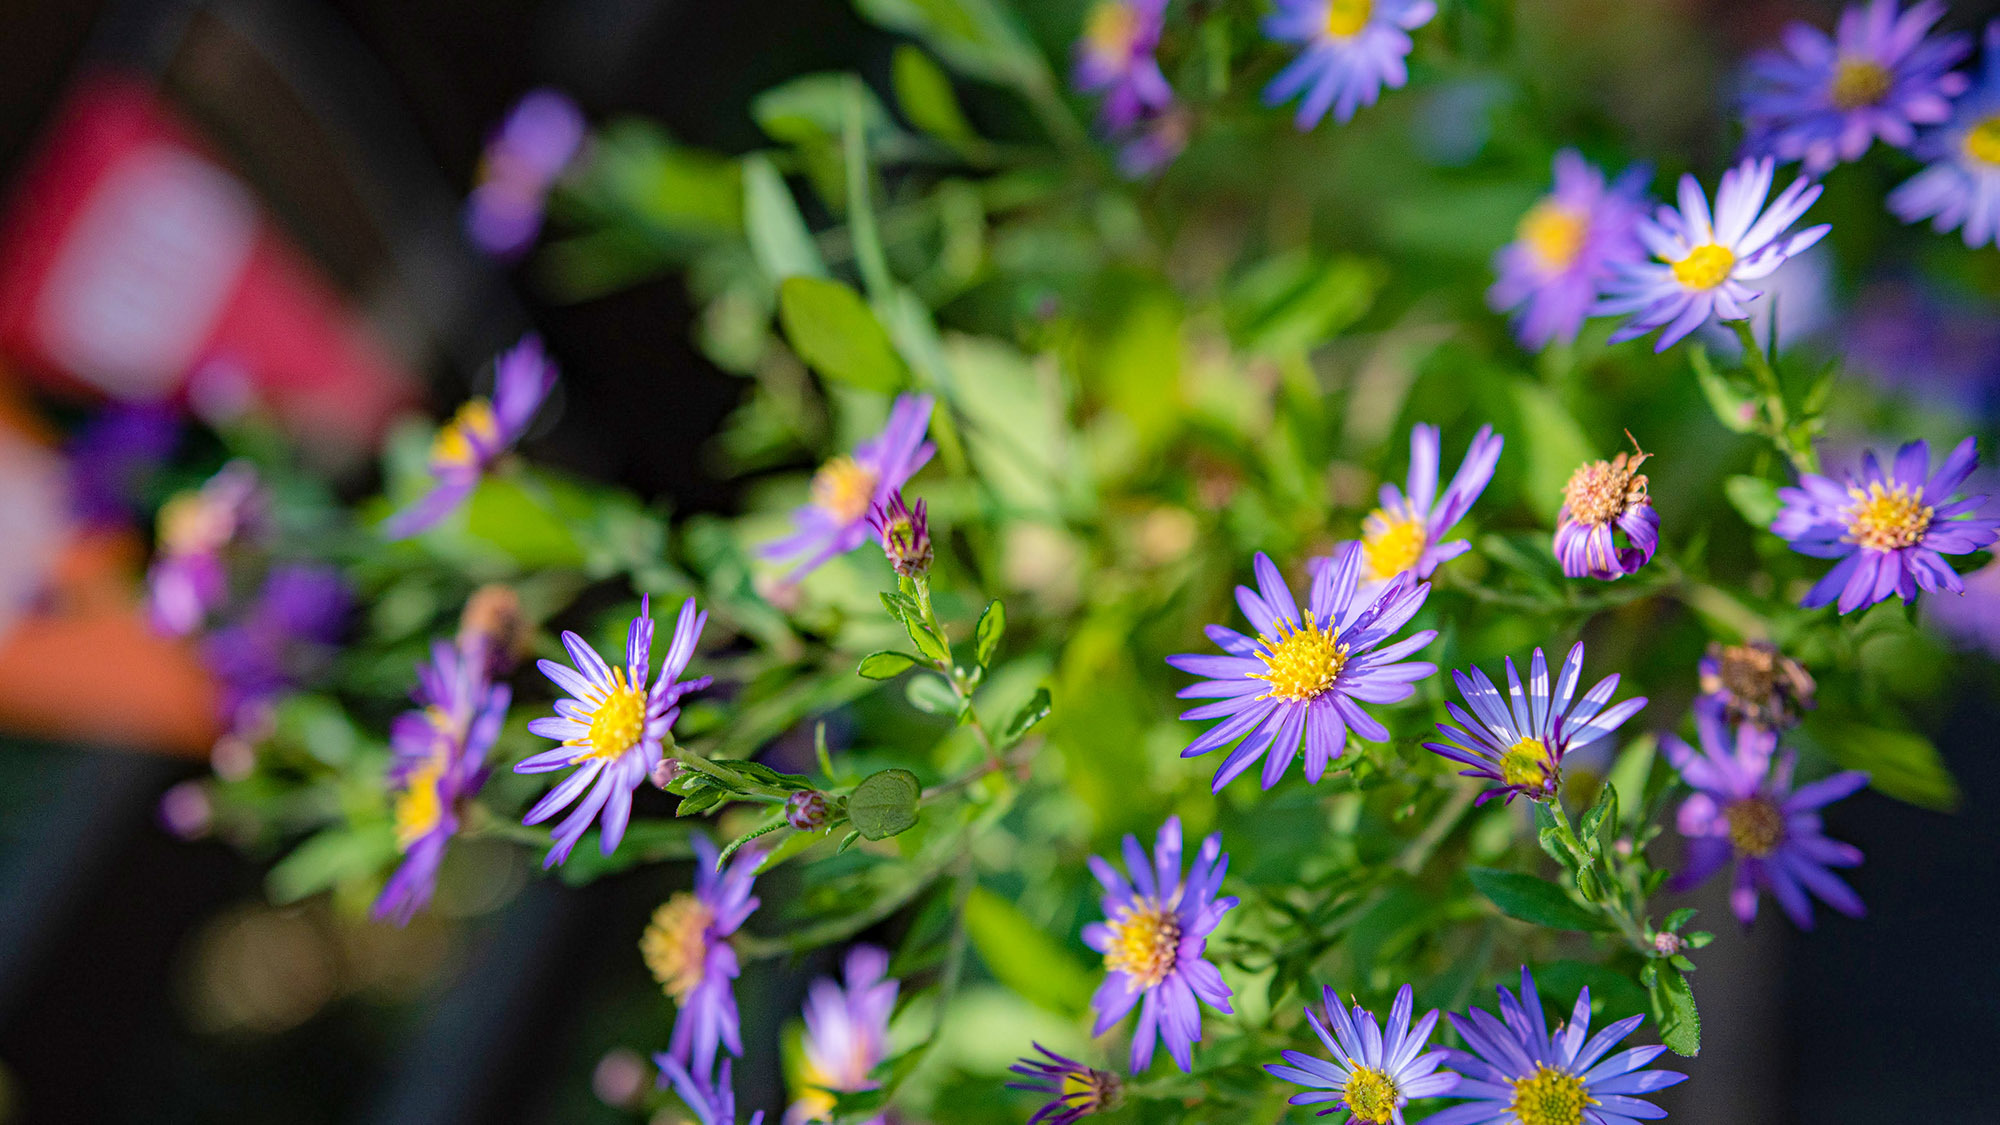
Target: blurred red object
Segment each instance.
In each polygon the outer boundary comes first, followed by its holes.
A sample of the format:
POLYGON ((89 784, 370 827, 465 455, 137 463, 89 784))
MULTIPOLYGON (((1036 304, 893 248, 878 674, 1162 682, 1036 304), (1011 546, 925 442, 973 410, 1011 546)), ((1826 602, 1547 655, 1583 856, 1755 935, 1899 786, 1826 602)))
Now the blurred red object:
POLYGON ((381 351, 362 322, 270 221, 248 187, 226 169, 143 81, 102 71, 81 81, 55 117, 11 204, 0 239, 0 347, 43 381, 125 400, 252 398, 270 406, 287 429, 307 441, 351 447, 372 445, 392 416, 412 402, 414 381, 381 351))

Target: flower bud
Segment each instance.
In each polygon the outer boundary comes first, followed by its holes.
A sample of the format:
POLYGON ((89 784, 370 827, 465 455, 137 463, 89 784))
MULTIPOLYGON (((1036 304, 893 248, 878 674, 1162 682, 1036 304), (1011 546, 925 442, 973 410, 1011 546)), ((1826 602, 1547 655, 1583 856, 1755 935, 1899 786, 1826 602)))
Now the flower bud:
POLYGON ((1655 934, 1652 939, 1653 947, 1661 957, 1671 957, 1680 953, 1684 945, 1683 939, 1678 935, 1671 932, 1662 931, 1655 934))
POLYGON ((832 809, 824 793, 816 790, 805 790, 792 792, 785 803, 785 817, 788 824, 797 831, 812 832, 824 830, 832 821, 832 809))
POLYGON ((192 841, 207 835, 213 822, 213 807, 205 787, 199 781, 185 781, 171 787, 160 799, 157 812, 159 822, 166 830, 182 840, 192 841))
POLYGON ((664 791, 680 773, 684 767, 678 759, 664 756, 661 761, 655 764, 650 771, 650 780, 655 787, 664 791))
POLYGON ((899 490, 891 493, 886 505, 877 505, 870 513, 869 522, 878 531, 885 554, 898 575, 904 577, 917 577, 927 573, 933 560, 933 549, 928 525, 926 501, 919 499, 913 510, 907 506, 899 490))

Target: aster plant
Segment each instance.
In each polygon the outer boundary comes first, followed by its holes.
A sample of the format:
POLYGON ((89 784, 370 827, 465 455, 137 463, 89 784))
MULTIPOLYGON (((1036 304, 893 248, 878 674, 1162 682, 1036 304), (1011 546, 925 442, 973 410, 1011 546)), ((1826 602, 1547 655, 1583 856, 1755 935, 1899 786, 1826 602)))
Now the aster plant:
MULTIPOLYGON (((1420 423, 1411 429, 1409 470, 1405 491, 1385 482, 1378 491, 1379 506, 1363 520, 1361 590, 1365 596, 1378 593, 1391 581, 1407 573, 1418 579, 1428 579, 1440 565, 1465 553, 1472 545, 1466 540, 1443 541, 1470 510, 1491 481, 1506 440, 1487 426, 1480 427, 1450 483, 1439 494, 1440 432, 1436 426, 1420 423)), ((1332 559, 1316 560, 1319 566, 1331 565, 1332 559)))
POLYGON ((1345 1109, 1353 1121, 1373 1125, 1404 1125, 1404 1108, 1410 1100, 1450 1094, 1459 1083, 1458 1074, 1439 1069, 1448 1052, 1426 1049, 1440 1014, 1434 1009, 1413 1023, 1414 991, 1407 983, 1397 993, 1385 1029, 1371 1012, 1357 1004, 1349 1012, 1331 988, 1323 989, 1323 1016, 1308 1006, 1304 1012, 1307 1023, 1331 1057, 1331 1061, 1296 1051, 1284 1051, 1285 1064, 1267 1064, 1265 1068, 1273 1077, 1310 1088, 1288 1099, 1292 1105, 1333 1104, 1321 1115, 1345 1109))
MULTIPOLYGON (((874 1087, 871 1072, 887 1055, 888 1024, 896 1004, 899 984, 887 976, 890 954, 876 946, 858 946, 849 951, 843 963, 843 981, 821 978, 812 984, 805 1003, 804 1062, 799 1091, 785 1117, 786 1125, 797 1125, 827 1117, 834 1108, 836 1093, 855 1093, 874 1087)), ((885 1119, 879 1116, 867 1120, 865 1125, 880 1125, 885 1119)))
POLYGON ((741 1056, 740 1020, 733 987, 741 967, 730 939, 761 903, 751 892, 765 853, 754 847, 740 849, 726 866, 721 853, 703 834, 689 836, 696 862, 694 889, 674 894, 654 912, 638 944, 646 965, 665 994, 676 1003, 678 1011, 667 1055, 703 1074, 713 1066, 719 1048, 741 1056))
POLYGON ((1580 642, 1571 649, 1553 683, 1541 648, 1534 650, 1526 689, 1510 657, 1506 662, 1508 692, 1505 698, 1484 671, 1453 672, 1453 678, 1470 711, 1450 703, 1446 708, 1457 725, 1437 724, 1449 742, 1424 744, 1426 749, 1471 768, 1460 773, 1497 783, 1480 793, 1479 802, 1499 795, 1509 802, 1523 794, 1535 800, 1553 800, 1559 792, 1563 759, 1571 752, 1588 747, 1609 736, 1648 703, 1644 696, 1610 703, 1620 680, 1616 673, 1606 677, 1576 700, 1585 647, 1580 642))
POLYGON ((1496 253, 1492 264, 1497 278, 1487 293, 1488 305, 1497 311, 1510 311, 1515 335, 1524 348, 1538 351, 1553 343, 1571 343, 1619 268, 1643 262, 1646 254, 1637 237, 1637 224, 1644 211, 1645 167, 1634 167, 1609 184, 1603 172, 1574 150, 1566 149, 1555 155, 1553 190, 1536 203, 1520 220, 1513 240, 1496 253))
POLYGON ((1008 1088, 1053 1096, 1028 1119, 1028 1125, 1071 1125, 1081 1119, 1118 1108, 1122 1101, 1123 1080, 1115 1073, 1091 1067, 1051 1051, 1037 1043, 1032 1046, 1040 1057, 1023 1057, 1008 1069, 1025 1081, 1007 1082, 1008 1088))
POLYGON ((2000 242, 2000 20, 1989 23, 1982 41, 1983 61, 1976 83, 1956 101, 1948 118, 1919 136, 1912 149, 1928 166, 1888 195, 1887 208, 1906 224, 1929 220, 1937 232, 1959 231, 1965 246, 1976 248, 2000 242))
POLYGON ((794 512, 792 533, 759 549, 764 558, 791 563, 790 577, 795 580, 838 555, 852 551, 869 540, 869 514, 889 500, 935 454, 935 447, 925 439, 935 400, 929 395, 902 395, 893 402, 887 423, 877 436, 858 445, 851 455, 839 455, 826 462, 812 478, 810 503, 794 512))
POLYGON ((517 257, 531 245, 541 229, 548 197, 558 178, 572 165, 584 146, 586 123, 581 109, 565 93, 543 87, 525 94, 506 115, 482 154, 477 181, 467 201, 464 220, 467 235, 482 251, 503 259, 517 257))
POLYGON ((1659 546, 1660 518, 1650 502, 1649 478, 1638 470, 1651 455, 1639 449, 1635 439, 1633 454, 1619 453, 1609 460, 1592 461, 1576 469, 1564 488, 1563 503, 1558 512, 1553 548, 1565 576, 1613 580, 1635 573, 1652 559, 1659 546))
POLYGON ((1301 131, 1313 129, 1331 109, 1336 123, 1346 124, 1360 108, 1375 104, 1383 88, 1400 88, 1409 80, 1406 60, 1414 45, 1409 33, 1433 20, 1438 9, 1433 0, 1277 0, 1277 10, 1263 20, 1264 34, 1274 41, 1299 45, 1299 54, 1264 89, 1263 102, 1274 106, 1300 98, 1294 122, 1301 131))

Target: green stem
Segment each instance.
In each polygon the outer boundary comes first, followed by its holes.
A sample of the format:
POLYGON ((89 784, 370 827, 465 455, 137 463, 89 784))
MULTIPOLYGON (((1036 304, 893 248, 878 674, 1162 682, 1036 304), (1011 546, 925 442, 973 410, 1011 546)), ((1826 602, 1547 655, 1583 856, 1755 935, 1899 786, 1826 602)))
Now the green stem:
POLYGON ((1791 425, 1789 409, 1780 379, 1772 360, 1757 343, 1750 319, 1729 321, 1735 331, 1742 346, 1745 362, 1764 395, 1764 408, 1770 424, 1769 436, 1777 448, 1802 472, 1818 472, 1817 458, 1809 443, 1801 446, 1795 439, 1791 425))
POLYGON ((862 90, 858 80, 850 87, 846 101, 843 138, 849 223, 853 238, 856 263, 870 297, 877 302, 887 302, 894 288, 873 207, 871 177, 868 163, 862 111, 862 90))

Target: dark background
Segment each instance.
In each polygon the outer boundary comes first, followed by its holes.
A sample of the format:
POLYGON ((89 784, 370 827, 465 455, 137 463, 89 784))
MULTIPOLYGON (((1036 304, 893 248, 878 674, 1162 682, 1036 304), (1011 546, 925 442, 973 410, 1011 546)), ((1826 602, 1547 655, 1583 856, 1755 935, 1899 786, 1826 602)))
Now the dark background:
MULTIPOLYGON (((66 83, 93 58, 146 68, 214 133, 338 283, 370 308, 392 308, 390 340, 433 379, 437 404, 454 402, 481 358, 532 322, 563 361, 567 403, 536 456, 698 510, 731 504, 697 453, 737 393, 688 346, 689 308, 676 279, 659 280, 583 306, 549 307, 526 280, 476 260, 456 241, 456 206, 487 130, 527 87, 548 82, 574 93, 594 118, 642 112, 687 142, 738 152, 760 142, 744 108, 751 95, 789 76, 820 69, 885 70, 890 43, 837 0, 485 0, 302 0, 213 4, 17 0, 0 11, 0 181, 9 183, 66 83), (320 129, 341 142, 327 152, 269 141, 320 129)), ((591 1092, 591 1072, 608 1048, 664 1044, 670 1016, 632 952, 646 915, 679 876, 648 871, 573 890, 531 875, 511 904, 455 935, 438 928, 389 950, 358 949, 324 911, 260 911, 262 869, 216 843, 181 844, 153 822, 159 794, 194 768, 114 751, 0 747, 0 1121, 478 1122, 616 1119, 591 1092), (203 990, 293 993, 309 1014, 281 1033, 199 1026, 203 990), (268 975, 221 982, 201 976, 205 953, 235 937, 268 975), (400 982, 366 969, 398 955, 430 970, 400 982)), ((2000 1121, 2000 966, 1994 856, 2000 855, 2000 758, 1993 667, 1968 662, 1964 694, 1933 732, 1966 791, 1962 812, 1943 817, 1866 793, 1831 810, 1830 831, 1868 853, 1854 880, 1872 914, 1857 922, 1821 910, 1819 932, 1799 935, 1771 913, 1749 939, 1712 945, 1695 985, 1705 1013, 1704 1050, 1687 1085, 1666 1099, 1676 1118, 1708 1125, 2000 1121)), ((796 1007, 799 978, 745 978, 746 1058, 738 1080, 748 1107, 778 1107, 775 1024, 796 1007)), ((1729 926, 1719 884, 1702 904, 1706 925, 1729 926)), ((1754 24, 1773 27, 1782 8, 1762 5, 1754 24)), ((1718 27, 1743 9, 1712 4, 1718 27)))

